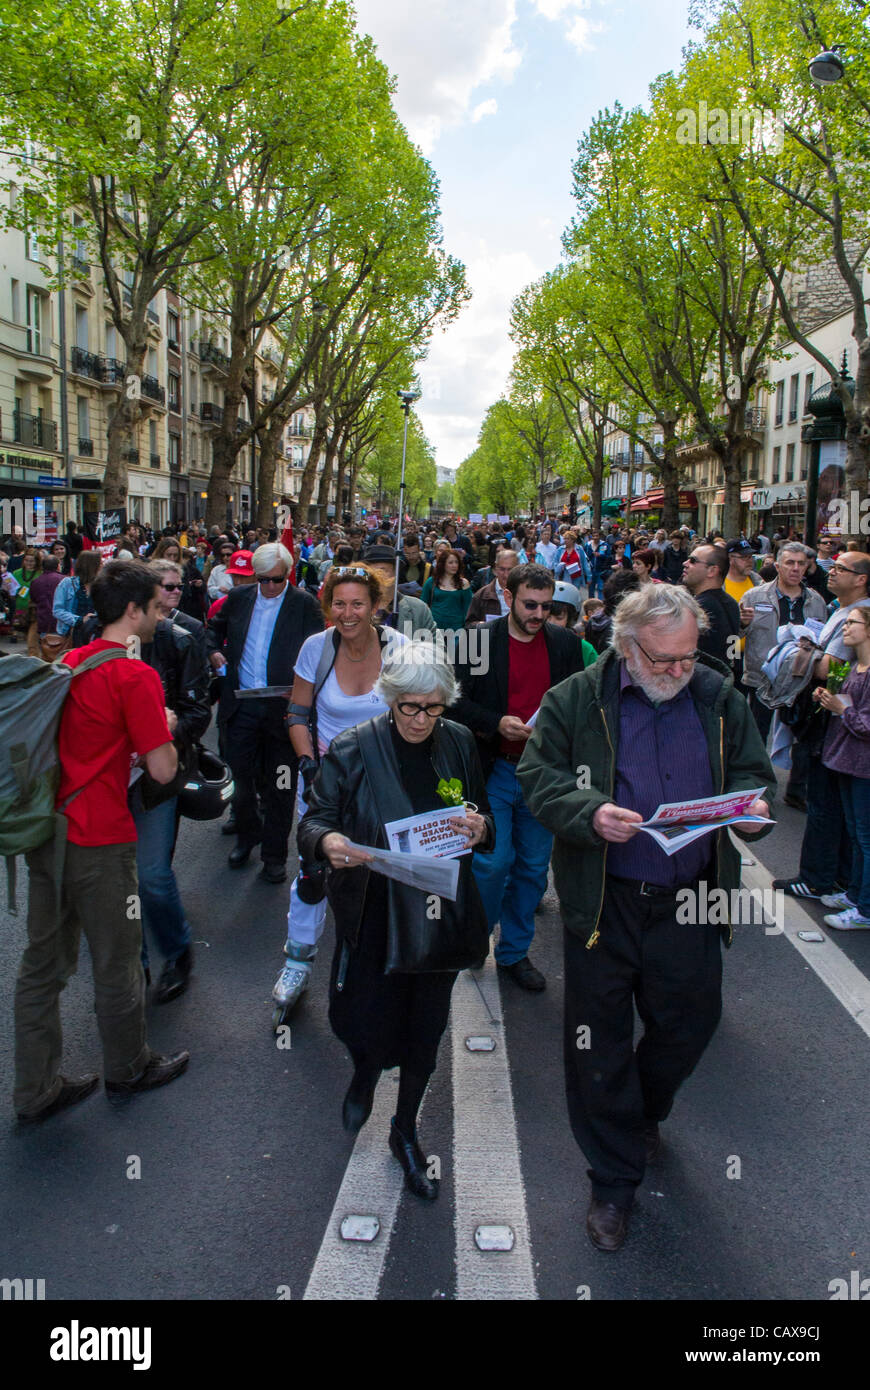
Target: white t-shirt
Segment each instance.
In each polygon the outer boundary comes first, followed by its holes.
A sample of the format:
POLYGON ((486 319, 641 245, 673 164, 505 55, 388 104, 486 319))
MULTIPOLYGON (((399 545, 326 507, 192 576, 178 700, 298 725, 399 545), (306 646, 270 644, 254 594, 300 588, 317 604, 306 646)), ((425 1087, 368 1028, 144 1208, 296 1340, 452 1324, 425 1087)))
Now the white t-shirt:
MULTIPOLYGON (((327 747, 339 733, 386 712, 388 707, 373 691, 360 695, 346 695, 339 686, 334 665, 317 697, 317 729, 319 742, 327 747)), ((325 644, 334 640, 334 628, 308 638, 302 646, 295 667, 295 675, 314 685, 322 652, 325 644)), ((404 646, 408 641, 401 632, 391 630, 389 634, 390 645, 404 646)))
POLYGON ((552 543, 546 543, 538 542, 535 555, 535 561, 552 570, 555 565, 558 552, 558 547, 552 543))

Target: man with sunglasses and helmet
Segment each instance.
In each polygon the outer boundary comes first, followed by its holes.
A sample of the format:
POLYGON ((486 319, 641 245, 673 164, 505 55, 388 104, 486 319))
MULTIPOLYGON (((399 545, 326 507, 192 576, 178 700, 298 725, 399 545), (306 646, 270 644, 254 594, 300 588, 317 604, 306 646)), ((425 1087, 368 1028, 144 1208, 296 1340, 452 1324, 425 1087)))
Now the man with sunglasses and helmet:
MULTIPOLYGON (((616 1251, 625 1239, 633 1196, 660 1147, 659 1124, 669 1113, 678 1087, 692 1072, 716 1030, 721 1011, 721 936, 730 944, 731 927, 701 906, 714 888, 729 894, 740 885, 740 855, 726 828, 703 835, 670 856, 637 826, 663 804, 764 787, 766 797, 753 803, 751 813, 766 818, 776 779, 748 705, 723 664, 698 652, 699 633, 707 628, 707 616, 685 587, 646 584, 623 598, 614 613, 611 647, 593 665, 546 696, 516 775, 531 812, 555 835, 554 872, 564 924, 566 1093, 573 1135, 590 1164, 592 1191, 586 1231, 597 1250, 616 1251), (634 1049, 634 1001, 646 1030, 634 1049)), ((767 831, 736 826, 742 838, 767 831)))
POLYGON ((516 768, 532 730, 527 721, 536 713, 546 692, 583 667, 582 647, 573 634, 546 621, 552 608, 555 581, 552 572, 538 564, 523 564, 508 573, 505 590, 510 612, 486 625, 488 660, 477 664, 456 664, 462 693, 455 707, 455 718, 472 729, 481 740, 480 753, 487 780, 487 793, 496 824, 496 844, 492 854, 473 867, 491 930, 500 922, 500 938, 495 952, 496 964, 522 988, 537 993, 545 988, 546 980, 529 959, 528 953, 535 931, 535 910, 546 889, 552 834, 531 815, 516 777, 516 768))

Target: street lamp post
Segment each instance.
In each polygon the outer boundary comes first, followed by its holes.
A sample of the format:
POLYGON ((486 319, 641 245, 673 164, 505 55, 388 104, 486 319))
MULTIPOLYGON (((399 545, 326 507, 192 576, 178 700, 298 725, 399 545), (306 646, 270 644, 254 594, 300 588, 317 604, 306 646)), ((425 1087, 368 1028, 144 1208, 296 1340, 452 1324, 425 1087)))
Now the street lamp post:
POLYGON ((396 556, 393 610, 397 610, 398 599, 400 538, 404 512, 405 476, 406 468, 407 439, 411 404, 418 399, 418 393, 413 391, 404 391, 400 390, 396 393, 401 400, 405 418, 404 423, 401 474, 400 484, 399 507, 396 530, 396 556))

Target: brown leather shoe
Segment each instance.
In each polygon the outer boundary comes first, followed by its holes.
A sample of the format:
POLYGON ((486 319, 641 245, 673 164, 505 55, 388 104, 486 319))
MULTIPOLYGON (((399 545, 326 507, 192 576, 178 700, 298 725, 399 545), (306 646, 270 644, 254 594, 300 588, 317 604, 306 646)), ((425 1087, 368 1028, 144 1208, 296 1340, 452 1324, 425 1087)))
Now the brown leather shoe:
POLYGON ((608 1202, 602 1202, 592 1197, 587 1216, 587 1233, 592 1243, 597 1249, 607 1252, 616 1252, 622 1245, 627 1235, 629 1216, 629 1211, 608 1202))
POLYGON ((654 1162, 660 1153, 662 1142, 658 1124, 646 1126, 644 1134, 646 1157, 646 1163, 650 1164, 654 1162))
POLYGON ((169 1083, 185 1071, 189 1062, 189 1052, 182 1051, 168 1056, 153 1053, 144 1071, 136 1080, 128 1082, 105 1082, 106 1092, 111 1095, 126 1096, 159 1087, 169 1083))

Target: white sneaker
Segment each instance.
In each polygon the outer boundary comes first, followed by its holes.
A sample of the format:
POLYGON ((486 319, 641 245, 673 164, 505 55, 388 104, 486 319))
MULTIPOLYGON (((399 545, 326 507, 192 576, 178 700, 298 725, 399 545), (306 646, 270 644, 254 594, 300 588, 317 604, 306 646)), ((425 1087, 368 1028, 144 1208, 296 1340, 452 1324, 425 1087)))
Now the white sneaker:
POLYGON ((832 909, 845 910, 856 906, 844 891, 828 895, 823 895, 820 900, 823 905, 827 908, 832 909))
POLYGON ((870 930, 870 918, 861 916, 857 907, 852 906, 837 914, 829 914, 824 917, 824 921, 830 928, 846 930, 870 930))

